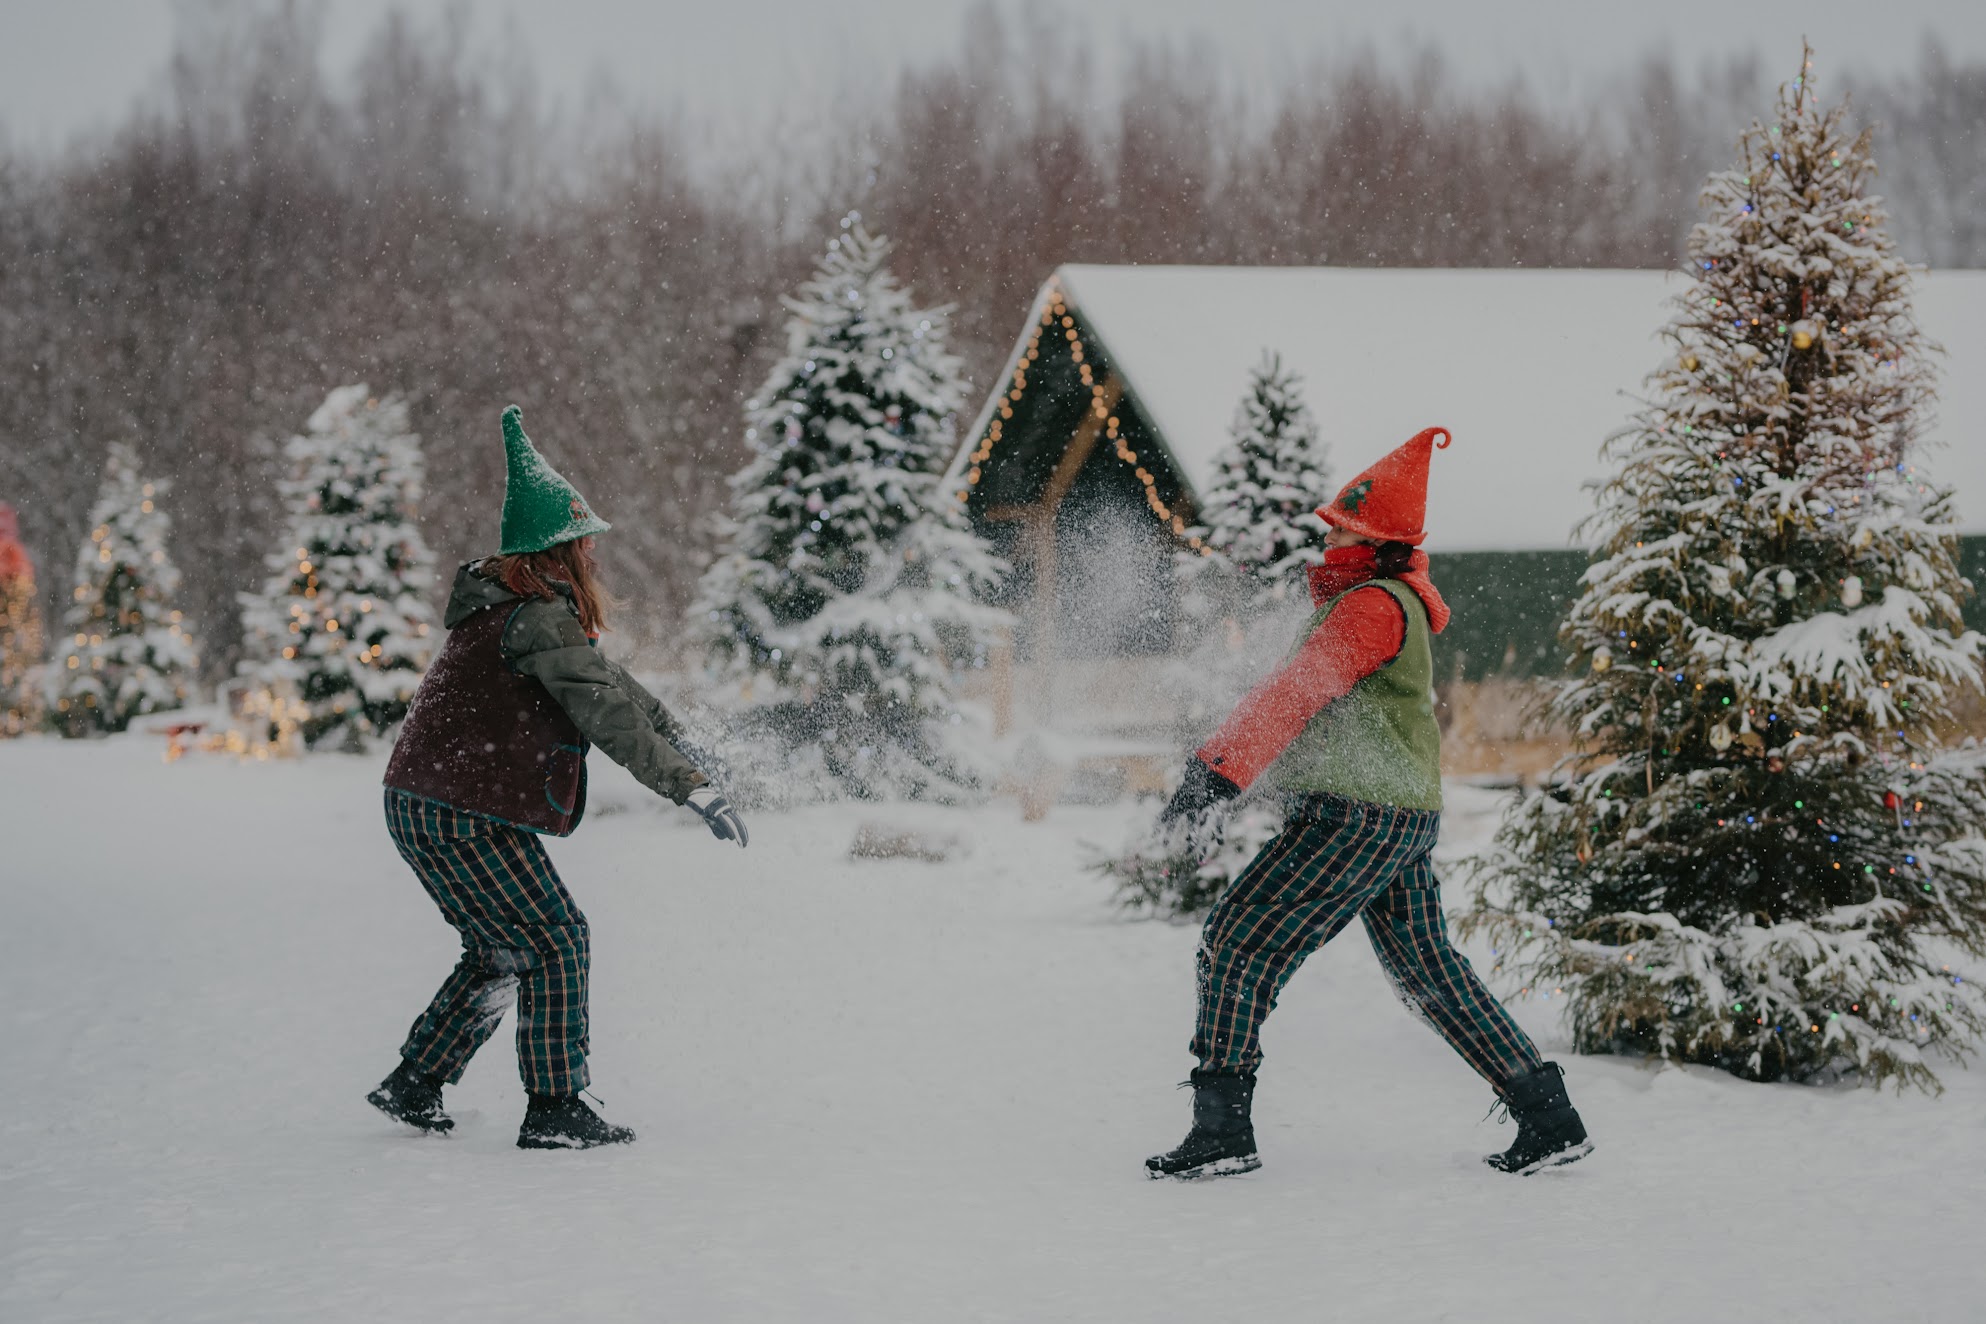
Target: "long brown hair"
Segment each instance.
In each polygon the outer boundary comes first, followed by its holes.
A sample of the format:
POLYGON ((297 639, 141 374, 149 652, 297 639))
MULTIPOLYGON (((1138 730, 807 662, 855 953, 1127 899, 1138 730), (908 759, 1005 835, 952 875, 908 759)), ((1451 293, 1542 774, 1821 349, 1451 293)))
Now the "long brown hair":
POLYGON ((599 565, 585 539, 572 539, 542 551, 489 557, 483 564, 483 573, 522 598, 556 599, 560 583, 569 588, 582 626, 589 636, 596 636, 606 629, 606 613, 615 603, 600 581, 599 565))

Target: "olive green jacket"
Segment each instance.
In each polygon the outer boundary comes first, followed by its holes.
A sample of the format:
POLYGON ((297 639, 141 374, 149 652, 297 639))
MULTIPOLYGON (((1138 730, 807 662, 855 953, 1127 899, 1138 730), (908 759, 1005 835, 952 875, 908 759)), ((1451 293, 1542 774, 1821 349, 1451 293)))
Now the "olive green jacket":
POLYGON ((501 645, 503 660, 516 672, 537 679, 572 720, 584 739, 630 771, 642 784, 680 804, 694 788, 709 780, 675 747, 683 732, 673 715, 622 666, 605 657, 585 633, 569 595, 555 600, 522 600, 500 584, 477 573, 480 561, 459 567, 442 623, 451 629, 483 607, 521 600, 504 632, 501 645))

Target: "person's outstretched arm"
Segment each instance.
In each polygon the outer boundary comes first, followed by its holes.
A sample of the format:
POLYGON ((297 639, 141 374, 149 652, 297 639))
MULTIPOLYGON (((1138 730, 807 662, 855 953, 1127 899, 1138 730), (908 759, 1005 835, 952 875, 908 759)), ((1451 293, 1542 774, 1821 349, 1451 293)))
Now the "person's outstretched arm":
POLYGON ((1171 819, 1244 792, 1283 752, 1325 706, 1343 697, 1360 681, 1396 658, 1405 641, 1406 613, 1388 590, 1369 584, 1346 594, 1285 665, 1254 687, 1189 763, 1187 776, 1165 816, 1171 819), (1193 802, 1180 804, 1181 795, 1193 802))
POLYGON ((681 733, 680 723, 661 701, 649 691, 623 666, 602 656, 602 660, 617 684, 633 700, 655 732, 672 745, 676 744, 681 733))
POLYGON ((514 670, 539 680, 578 728, 583 737, 630 771, 641 783, 678 804, 685 804, 693 791, 709 780, 662 733, 662 721, 670 720, 660 704, 630 678, 624 686, 625 671, 605 658, 587 637, 577 618, 560 602, 532 601, 517 610, 503 636, 503 655, 514 670))

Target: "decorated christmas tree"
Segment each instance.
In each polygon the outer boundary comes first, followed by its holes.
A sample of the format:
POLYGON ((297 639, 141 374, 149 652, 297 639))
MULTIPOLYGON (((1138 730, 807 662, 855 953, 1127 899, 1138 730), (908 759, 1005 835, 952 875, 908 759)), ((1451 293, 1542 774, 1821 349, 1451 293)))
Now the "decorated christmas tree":
POLYGON ((1688 248, 1693 278, 1664 333, 1673 351, 1649 380, 1647 403, 1607 447, 1618 466, 1590 526, 1600 548, 1561 632, 1578 669, 1552 695, 1551 712, 1581 743, 1554 786, 1514 807, 1476 871, 1476 905, 1465 926, 1492 934, 1503 967, 1526 993, 1562 995, 1579 1050, 1641 1052, 1718 1066, 1751 1079, 1890 1078, 1935 1088, 1934 1054, 1961 1054, 1982 1026, 1981 1001, 1950 960, 1986 951, 1986 839, 1980 835, 1981 769, 1976 752, 1941 749, 1935 734, 1955 687, 1979 684, 1980 639, 1962 629, 1949 494, 1917 467, 1933 404, 1932 352, 1911 315, 1911 272, 1896 255, 1872 181, 1871 142, 1813 96, 1809 64, 1781 93, 1774 118, 1743 135, 1738 165, 1709 179, 1688 248))
POLYGON ((357 749, 401 722, 430 656, 433 616, 427 601, 433 560, 415 521, 425 468, 419 438, 410 431, 406 405, 396 397, 376 398, 362 384, 336 388, 284 449, 295 473, 281 485, 289 516, 281 549, 269 556, 270 578, 260 593, 242 595, 246 659, 240 672, 252 685, 250 708, 270 721, 266 738, 279 744, 291 731, 307 745, 357 749))
MULTIPOLYGON (((1296 375, 1284 367, 1278 354, 1266 350, 1235 413, 1228 446, 1218 454, 1195 535, 1207 551, 1180 553, 1181 578, 1186 591, 1185 627, 1194 641, 1167 678, 1175 709, 1194 737, 1227 710, 1287 649, 1296 609, 1308 607, 1303 573, 1323 559, 1325 526, 1314 511, 1333 494, 1326 451, 1296 375)), ((1118 884, 1119 898, 1129 907, 1184 919, 1204 913, 1232 879, 1282 827, 1283 816, 1271 797, 1251 796, 1228 807, 1217 842, 1208 836, 1141 825, 1119 853, 1098 860, 1093 868, 1118 884)))
POLYGON ((19 735, 35 726, 39 705, 32 676, 43 655, 42 618, 33 561, 20 539, 16 513, 10 505, 0 502, 0 739, 19 735))
POLYGON ((165 546, 171 521, 159 504, 169 484, 144 479, 134 450, 122 442, 108 448, 100 491, 90 514, 91 533, 78 552, 74 588, 62 623, 63 645, 46 676, 45 713, 52 728, 73 737, 124 731, 136 717, 184 706, 198 665, 194 642, 172 601, 181 577, 165 546))
POLYGON ((886 269, 889 247, 851 215, 789 307, 787 351, 748 405, 746 438, 754 457, 732 480, 733 500, 723 553, 705 575, 693 613, 715 679, 737 699, 745 736, 777 753, 792 781, 812 794, 952 798, 977 781, 953 673, 982 665, 1004 615, 981 600, 1003 571, 938 485, 952 446, 952 416, 965 398, 958 362, 946 351, 944 311, 918 308, 886 269))

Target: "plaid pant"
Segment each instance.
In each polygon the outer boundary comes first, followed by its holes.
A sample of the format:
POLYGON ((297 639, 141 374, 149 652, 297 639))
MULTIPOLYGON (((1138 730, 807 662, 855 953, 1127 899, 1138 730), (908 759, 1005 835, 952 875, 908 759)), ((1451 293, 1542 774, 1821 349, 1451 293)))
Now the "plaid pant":
POLYGON ((1255 1070, 1262 1059, 1260 1031, 1282 988, 1304 959, 1338 933, 1356 915, 1362 916, 1377 956, 1404 1003, 1430 1024, 1499 1093, 1507 1081, 1542 1065, 1535 1046, 1449 943, 1431 860, 1440 814, 1320 795, 1303 797, 1301 811, 1238 877, 1208 916, 1198 956, 1199 1010, 1192 1050, 1205 1068, 1255 1070))
POLYGON ((587 1086, 589 932, 586 920, 561 882, 537 836, 508 824, 389 789, 385 801, 387 823, 393 842, 463 942, 462 958, 412 1027, 400 1055, 415 1068, 456 1083, 473 1054, 489 1038, 514 1000, 518 1003, 517 1042, 520 1075, 528 1092, 565 1095, 587 1086))

